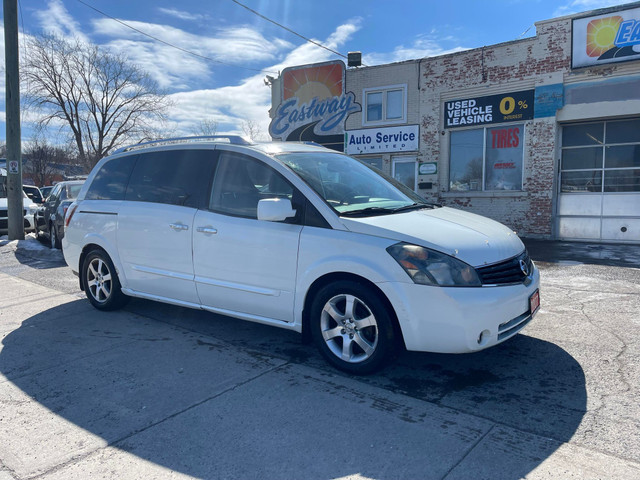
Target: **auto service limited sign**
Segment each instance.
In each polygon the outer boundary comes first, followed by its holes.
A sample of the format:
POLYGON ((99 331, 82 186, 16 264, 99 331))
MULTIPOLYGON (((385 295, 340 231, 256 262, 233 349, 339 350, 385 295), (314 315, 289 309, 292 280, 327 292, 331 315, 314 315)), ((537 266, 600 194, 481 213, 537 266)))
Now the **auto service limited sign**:
POLYGON ((416 151, 419 149, 419 125, 409 125, 407 126, 353 130, 345 133, 345 153, 352 154, 386 153, 416 151))

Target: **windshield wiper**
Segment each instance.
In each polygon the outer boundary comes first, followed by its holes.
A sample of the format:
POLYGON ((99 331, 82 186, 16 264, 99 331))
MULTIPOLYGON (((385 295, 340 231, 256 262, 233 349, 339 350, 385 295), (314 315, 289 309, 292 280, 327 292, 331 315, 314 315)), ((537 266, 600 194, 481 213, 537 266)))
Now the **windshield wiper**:
POLYGON ((342 216, 364 216, 384 214, 391 214, 396 211, 393 209, 378 207, 367 207, 367 208, 349 211, 339 213, 342 216))
POLYGON ((436 207, 432 204, 414 203, 413 204, 395 208, 396 209, 392 209, 393 214, 394 213, 398 212, 428 208, 432 209, 436 207))
POLYGON ((380 215, 385 215, 392 214, 400 212, 420 209, 427 208, 436 208, 436 205, 430 204, 414 203, 412 204, 394 208, 372 207, 368 207, 363 209, 341 212, 340 215, 345 216, 357 216, 380 215))

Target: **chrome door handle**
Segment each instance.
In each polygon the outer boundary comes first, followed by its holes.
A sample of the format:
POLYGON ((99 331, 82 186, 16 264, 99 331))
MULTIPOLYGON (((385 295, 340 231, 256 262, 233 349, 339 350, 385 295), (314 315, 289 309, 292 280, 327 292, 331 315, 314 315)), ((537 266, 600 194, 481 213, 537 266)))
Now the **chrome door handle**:
POLYGON ((187 230, 190 228, 186 225, 182 224, 170 224, 169 227, 174 230, 178 231, 183 230, 187 230))
POLYGON ((207 234, 217 234, 217 229, 216 229, 212 227, 197 227, 197 232, 207 234))

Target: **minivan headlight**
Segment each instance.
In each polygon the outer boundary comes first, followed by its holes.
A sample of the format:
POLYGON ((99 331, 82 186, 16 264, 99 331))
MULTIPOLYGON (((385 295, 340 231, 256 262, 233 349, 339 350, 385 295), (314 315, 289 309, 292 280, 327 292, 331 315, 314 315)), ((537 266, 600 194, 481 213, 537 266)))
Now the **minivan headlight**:
POLYGON ((454 287, 474 287, 481 286, 481 282, 475 269, 471 266, 453 257, 424 247, 401 242, 387 248, 388 253, 399 263, 415 283, 427 285, 454 287))

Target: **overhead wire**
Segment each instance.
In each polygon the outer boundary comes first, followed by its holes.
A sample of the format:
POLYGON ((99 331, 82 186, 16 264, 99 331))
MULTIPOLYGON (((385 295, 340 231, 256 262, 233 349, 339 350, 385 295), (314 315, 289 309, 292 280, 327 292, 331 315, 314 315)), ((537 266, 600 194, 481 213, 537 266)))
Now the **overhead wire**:
POLYGON ((205 56, 181 47, 161 39, 128 24, 127 23, 116 18, 81 0, 76 0, 80 3, 100 14, 142 35, 152 39, 158 42, 188 54, 202 59, 208 61, 235 68, 239 68, 256 72, 278 74, 278 72, 241 66, 228 63, 205 56))
POLYGON ((247 6, 236 0, 230 0, 233 2, 242 7, 261 18, 291 33, 304 40, 328 51, 345 59, 349 58, 343 54, 324 45, 316 41, 304 36, 289 28, 263 15, 247 6))

